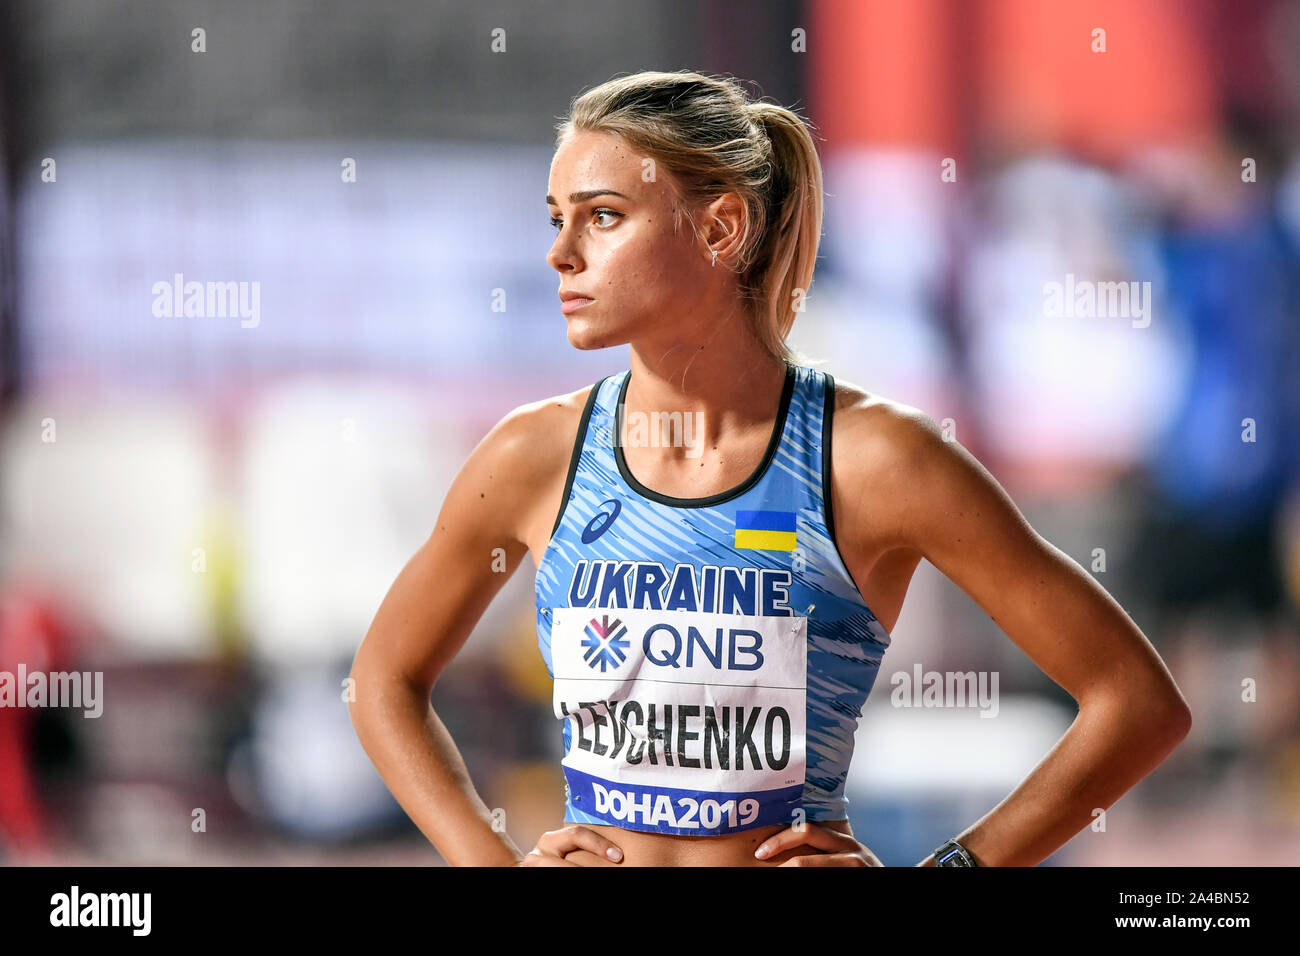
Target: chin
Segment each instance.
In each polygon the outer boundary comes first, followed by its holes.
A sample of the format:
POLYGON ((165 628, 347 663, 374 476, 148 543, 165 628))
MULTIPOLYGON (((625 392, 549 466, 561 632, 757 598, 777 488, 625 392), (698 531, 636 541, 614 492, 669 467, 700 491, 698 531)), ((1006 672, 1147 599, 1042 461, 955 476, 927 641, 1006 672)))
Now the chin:
POLYGON ((602 349, 626 343, 628 340, 614 332, 593 327, 590 323, 571 320, 568 327, 568 342, 576 349, 585 351, 602 349))

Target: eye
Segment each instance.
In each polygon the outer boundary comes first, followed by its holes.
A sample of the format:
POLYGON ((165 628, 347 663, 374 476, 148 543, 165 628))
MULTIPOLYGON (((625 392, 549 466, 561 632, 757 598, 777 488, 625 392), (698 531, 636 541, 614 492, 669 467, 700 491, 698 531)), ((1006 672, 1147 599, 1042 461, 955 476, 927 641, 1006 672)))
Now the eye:
MULTIPOLYGON (((593 210, 592 215, 593 219, 604 216, 615 217, 615 219, 621 219, 625 214, 617 212, 606 207, 602 207, 597 209, 593 210)), ((558 230, 563 227, 563 221, 560 217, 554 216, 549 216, 549 222, 552 227, 558 230)), ((606 228, 611 223, 605 223, 603 224, 606 228)))

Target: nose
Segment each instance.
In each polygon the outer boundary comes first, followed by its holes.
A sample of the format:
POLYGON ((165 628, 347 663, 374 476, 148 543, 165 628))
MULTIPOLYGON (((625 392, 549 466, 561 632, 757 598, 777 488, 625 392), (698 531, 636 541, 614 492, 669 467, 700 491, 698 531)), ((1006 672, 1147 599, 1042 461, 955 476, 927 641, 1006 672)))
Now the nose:
POLYGON ((566 222, 559 230, 551 248, 547 255, 547 262, 558 272, 562 273, 580 271, 582 267, 582 262, 576 248, 570 228, 566 222))

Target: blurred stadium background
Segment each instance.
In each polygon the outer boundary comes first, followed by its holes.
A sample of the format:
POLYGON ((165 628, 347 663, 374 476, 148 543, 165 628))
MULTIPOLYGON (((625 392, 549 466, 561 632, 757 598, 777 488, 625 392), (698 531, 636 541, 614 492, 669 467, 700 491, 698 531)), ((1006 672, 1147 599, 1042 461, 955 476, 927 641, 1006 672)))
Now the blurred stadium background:
MULTIPOLYGON (((735 75, 818 124, 828 192, 823 262, 791 341, 846 379, 951 421, 1043 535, 1098 576, 1160 649, 1193 707, 1194 731, 1165 764, 1053 857, 1049 865, 1293 865, 1300 849, 1300 88, 1300 4, 1262 0, 910 0, 673 0, 661 3, 13 0, 0 9, 0 669, 103 671, 105 705, 97 720, 66 709, 0 708, 0 858, 11 863, 436 863, 441 860, 393 801, 356 739, 340 691, 354 652, 392 578, 430 531, 445 489, 475 442, 514 405, 581 387, 627 366, 627 348, 582 354, 568 346, 545 254, 552 240, 544 200, 554 123, 578 92, 624 71, 688 68, 735 75), (1150 321, 1047 316, 1043 286, 1066 279, 1151 283, 1150 321), (260 283, 259 320, 155 316, 155 283, 190 280, 260 283)), ((996 804, 1052 746, 1074 716, 1070 700, 963 593, 922 562, 863 718, 849 787, 854 831, 889 865, 909 865, 996 804), (926 668, 999 673, 1000 713, 891 707, 891 674, 926 668)), ((561 740, 534 631, 531 560, 526 560, 433 693, 484 797, 523 848, 562 820, 561 740)))

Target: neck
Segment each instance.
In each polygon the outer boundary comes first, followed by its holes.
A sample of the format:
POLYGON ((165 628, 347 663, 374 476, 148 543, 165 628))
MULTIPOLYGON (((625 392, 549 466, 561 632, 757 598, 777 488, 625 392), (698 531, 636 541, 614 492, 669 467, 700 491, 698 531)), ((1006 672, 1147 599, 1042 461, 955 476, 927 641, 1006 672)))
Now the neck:
POLYGON ((776 415, 786 375, 785 363, 765 352, 751 334, 726 337, 718 335, 716 343, 685 342, 672 345, 632 343, 630 361, 631 376, 625 402, 625 416, 634 413, 689 413, 697 424, 696 435, 711 447, 724 432, 770 423, 776 415))

